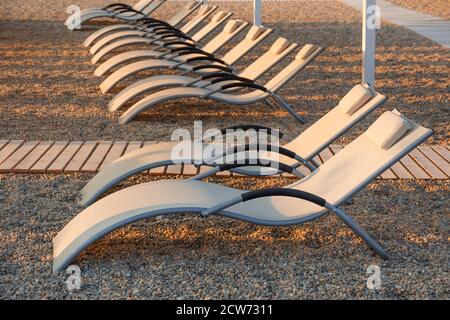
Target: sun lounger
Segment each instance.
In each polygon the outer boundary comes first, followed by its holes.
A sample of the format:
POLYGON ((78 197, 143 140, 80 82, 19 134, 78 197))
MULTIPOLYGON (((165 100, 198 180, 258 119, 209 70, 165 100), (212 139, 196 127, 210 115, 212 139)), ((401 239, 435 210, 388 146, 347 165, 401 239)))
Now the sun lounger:
MULTIPOLYGON (((279 89, 308 65, 325 49, 312 45, 305 45, 298 53, 293 61, 263 86, 251 81, 239 81, 237 80, 232 83, 223 85, 218 88, 215 85, 213 88, 185 87, 170 88, 153 93, 141 99, 126 110, 119 119, 120 124, 124 124, 129 122, 140 113, 160 103, 172 100, 186 98, 192 98, 211 99, 229 104, 242 105, 250 105, 262 101, 267 101, 271 98, 275 103, 284 109, 293 117, 302 124, 306 121, 299 115, 279 96, 276 93, 279 89), (254 91, 246 92, 241 91, 229 93, 227 90, 232 89, 247 89, 250 88, 254 91)), ((102 83, 101 88, 103 92, 108 91, 126 75, 129 74, 120 69, 111 75, 102 83)), ((123 67, 130 69, 142 61, 123 67)), ((180 62, 177 66, 182 66, 184 62, 180 62)))
MULTIPOLYGON (((79 12, 72 15, 66 20, 65 24, 70 31, 80 27, 84 23, 90 20, 98 18, 106 18, 104 17, 120 19, 127 21, 132 21, 147 16, 154 11, 166 1, 164 0, 141 0, 133 6, 131 6, 124 4, 115 4, 109 5, 103 8, 92 8, 84 9, 79 12)), ((192 3, 189 5, 198 7, 201 3, 192 3)))
MULTIPOLYGON (((358 85, 352 88, 341 100, 338 105, 292 140, 281 147, 278 147, 278 152, 273 151, 259 154, 261 158, 270 160, 274 159, 293 167, 306 166, 310 170, 314 170, 318 165, 312 161, 314 157, 358 123, 374 110, 383 104, 387 98, 366 85, 358 85)), ((80 204, 85 205, 91 204, 102 194, 121 181, 133 175, 146 170, 162 166, 177 164, 190 164, 195 163, 193 155, 186 154, 184 159, 173 159, 173 149, 181 146, 179 141, 167 142, 146 146, 138 150, 131 152, 126 155, 103 167, 88 183, 80 192, 80 204)), ((277 169, 265 167, 247 166, 233 169, 234 172, 247 175, 271 175, 281 173, 277 169)), ((206 150, 209 145, 198 141, 197 150, 206 150)), ((214 158, 209 159, 202 159, 201 163, 214 164, 214 158)), ((195 150, 192 142, 187 142, 186 150, 195 150)), ((217 172, 218 164, 212 171, 208 171, 207 175, 217 172)), ((258 147, 263 150, 263 145, 258 147)), ((241 158, 237 154, 236 159, 241 158)), ((266 128, 261 128, 266 132, 266 128)))
MULTIPOLYGON (((198 213, 205 217, 217 215, 264 225, 292 225, 312 221, 327 214, 334 214, 381 257, 388 259, 388 255, 380 244, 339 207, 386 170, 433 134, 433 130, 422 127, 395 111, 385 113, 365 132, 307 177, 284 188, 273 188, 250 191, 240 190, 196 180, 165 180, 139 184, 113 193, 91 205, 73 218, 53 239, 53 271, 57 272, 64 268, 87 247, 112 231, 136 221, 153 217, 186 212, 198 213)), ((224 165, 225 170, 233 165, 224 165)), ((284 169, 290 171, 289 166, 285 165, 284 169)))
MULTIPOLYGON (((217 78, 228 74, 232 75, 234 73, 221 70, 214 70, 215 65, 203 65, 201 69, 193 70, 198 72, 207 70, 211 70, 203 76, 195 75, 195 77, 186 75, 159 75, 146 78, 128 86, 115 96, 109 104, 108 109, 111 112, 117 110, 131 100, 145 93, 166 87, 185 86, 194 86, 203 87, 209 85, 217 78)), ((283 38, 278 38, 273 44, 268 51, 252 63, 241 72, 237 73, 236 76, 254 81, 258 79, 297 47, 297 43, 291 43, 287 40, 283 38)), ((270 33, 271 29, 265 29, 254 25, 244 40, 243 40, 220 59, 231 66, 243 55, 247 54, 246 53, 266 36, 270 33), (260 32, 256 39, 256 34, 255 31, 260 32)), ((230 83, 234 80, 220 82, 223 84, 230 83)))
POLYGON ((108 76, 100 85, 101 93, 107 93, 121 81, 130 76, 144 70, 175 68, 178 66, 182 69, 181 65, 189 64, 190 62, 201 61, 219 62, 226 65, 223 61, 213 56, 214 53, 220 49, 227 43, 240 33, 248 24, 239 20, 230 20, 219 34, 207 43, 202 49, 191 47, 175 48, 168 52, 161 52, 157 58, 134 62, 120 68, 108 76))
POLYGON ((179 29, 164 25, 157 24, 153 27, 147 27, 146 23, 142 26, 135 25, 132 29, 117 31, 106 35, 97 41, 90 49, 90 53, 93 54, 97 53, 100 49, 117 40, 129 37, 137 37, 154 38, 160 36, 172 34, 173 32, 187 34, 202 22, 213 12, 217 9, 217 6, 206 5, 200 8, 195 16, 183 26, 179 29))
MULTIPOLYGON (((139 28, 147 22, 154 22, 161 23, 168 26, 176 27, 188 16, 195 10, 191 11, 187 8, 191 5, 188 3, 185 8, 185 9, 180 12, 178 12, 171 18, 166 21, 161 20, 148 17, 142 18, 132 21, 125 23, 110 25, 97 30, 88 37, 86 39, 83 43, 84 46, 87 47, 91 46, 104 36, 114 32, 125 30, 133 30, 139 28)), ((198 10, 203 11, 202 10, 203 7, 198 10)), ((194 4, 197 1, 193 1, 194 4)))
MULTIPOLYGON (((97 76, 103 76, 113 68, 123 63, 133 60, 145 58, 155 58, 161 55, 168 50, 182 46, 199 46, 199 42, 205 37, 212 32, 228 19, 233 14, 221 11, 214 15, 210 22, 202 28, 191 37, 192 41, 187 42, 186 39, 168 39, 160 44, 159 46, 155 46, 151 49, 140 49, 128 51, 118 54, 108 59, 98 66, 94 73, 97 76)), ((122 42, 126 42, 126 45, 145 44, 149 41, 142 37, 134 37, 122 40, 122 42)), ((97 61, 93 59, 92 61, 97 61)))
MULTIPOLYGON (((92 57, 91 61, 94 65, 106 56, 112 53, 119 48, 126 46, 135 45, 148 45, 161 46, 168 42, 166 40, 162 41, 158 41, 158 39, 150 39, 140 36, 136 36, 134 37, 130 37, 116 41, 104 47, 100 50, 92 57)), ((216 36, 211 40, 204 46, 200 48, 206 51, 205 47, 208 45, 207 48, 212 46, 215 50, 219 50, 223 45, 227 43, 246 27, 248 23, 233 19, 228 21, 225 26, 221 33, 216 36)), ((168 41, 177 41, 180 39, 172 38, 168 41)), ((190 45, 195 49, 195 42, 190 45)), ((196 49, 200 49, 198 45, 196 49)), ((186 40, 182 41, 186 43, 186 40)))

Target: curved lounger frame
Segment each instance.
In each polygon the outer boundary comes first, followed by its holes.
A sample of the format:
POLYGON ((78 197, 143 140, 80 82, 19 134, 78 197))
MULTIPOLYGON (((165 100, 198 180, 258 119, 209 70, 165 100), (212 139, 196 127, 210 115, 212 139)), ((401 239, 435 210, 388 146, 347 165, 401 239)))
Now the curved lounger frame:
MULTIPOLYGON (((318 166, 313 163, 314 167, 308 166, 315 156, 358 123, 374 110, 383 104, 387 97, 376 92, 374 97, 349 116, 342 113, 339 106, 335 107, 315 123, 306 129, 294 139, 282 147, 288 151, 283 154, 278 150, 271 152, 277 152, 280 161, 294 168, 304 165, 311 171, 318 166)), ((80 204, 85 205, 91 204, 101 195, 118 183, 133 175, 152 168, 173 164, 171 160, 175 147, 184 147, 178 142, 165 142, 157 144, 145 146, 126 155, 103 167, 86 185, 80 192, 80 204)), ((233 171, 243 175, 257 176, 272 175, 280 173, 278 169, 256 166, 249 166, 232 169, 233 171)), ((208 144, 202 143, 197 145, 197 150, 206 150, 208 144)), ((184 150, 194 150, 192 146, 186 144, 184 150)), ((260 158, 265 158, 270 155, 260 154, 260 158)), ((204 159, 208 164, 213 162, 208 159, 204 159)), ((263 128, 265 133, 267 128, 263 128)))
POLYGON ((429 137, 433 131, 411 123, 413 127, 388 150, 383 150, 380 146, 373 143, 365 132, 323 165, 320 170, 315 171, 306 179, 301 180, 285 188, 276 188, 247 192, 205 182, 192 180, 165 180, 136 185, 113 193, 88 207, 72 219, 57 235, 53 240, 53 272, 61 271, 82 251, 98 239, 116 229, 136 221, 157 216, 185 212, 199 213, 204 217, 215 214, 219 214, 231 218, 249 222, 267 225, 282 225, 299 224, 319 218, 329 212, 335 214, 379 255, 384 258, 388 258, 386 251, 363 229, 338 207, 372 181, 380 174, 429 137), (338 186, 332 181, 341 181, 338 186))

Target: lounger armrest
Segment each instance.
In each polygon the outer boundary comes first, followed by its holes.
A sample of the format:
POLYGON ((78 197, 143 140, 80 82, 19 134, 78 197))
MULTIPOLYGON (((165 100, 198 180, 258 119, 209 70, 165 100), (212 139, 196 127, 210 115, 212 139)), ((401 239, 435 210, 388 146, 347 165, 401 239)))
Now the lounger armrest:
POLYGON ((114 11, 114 10, 124 8, 131 9, 133 8, 129 5, 122 3, 114 3, 107 5, 102 8, 103 10, 107 10, 114 11))
POLYGON ((327 204, 326 200, 318 196, 308 192, 300 190, 288 188, 267 188, 269 189, 256 190, 243 193, 240 196, 219 204, 211 208, 202 211, 201 215, 205 217, 212 214, 217 213, 240 202, 244 202, 255 199, 264 197, 279 196, 291 197, 304 200, 315 204, 321 207, 325 207, 327 204))
MULTIPOLYGON (((178 50, 172 51, 167 53, 172 53, 176 52, 172 58, 175 57, 181 57, 185 55, 196 54, 204 55, 204 56, 212 58, 214 57, 211 54, 204 51, 198 48, 192 47, 183 47, 181 48, 176 48, 180 50, 178 50)), ((180 63, 183 64, 184 62, 180 63)))
POLYGON ((235 163, 231 163, 223 164, 218 166, 219 170, 219 172, 224 171, 230 170, 236 168, 248 166, 274 167, 283 172, 289 173, 293 173, 296 169, 286 164, 274 161, 264 162, 262 162, 258 159, 245 159, 244 161, 240 161, 235 163), (239 162, 243 162, 244 163, 239 163, 239 162))
POLYGON ((195 44, 183 41, 184 40, 175 40, 173 41, 168 41, 160 46, 166 48, 174 45, 182 45, 191 47, 195 47, 195 44))
POLYGON ((144 14, 143 13, 132 8, 121 8, 123 9, 119 9, 112 11, 113 15, 112 13, 111 17, 115 17, 120 14, 123 13, 127 12, 134 13, 128 17, 130 17, 137 16, 135 15, 140 15, 144 16, 144 14))
MULTIPOLYGON (((292 151, 283 147, 278 145, 264 144, 258 142, 257 144, 250 144, 240 145, 236 146, 229 150, 226 150, 224 156, 241 152, 250 151, 259 151, 276 152, 280 154, 288 157, 297 161, 301 164, 305 166, 312 173, 317 167, 299 155, 292 151)), ((296 168, 297 166, 293 167, 296 168)))
POLYGON ((286 156, 293 159, 296 159, 296 153, 280 146, 267 144, 261 144, 257 143, 259 144, 251 144, 239 145, 235 146, 231 149, 227 150, 225 155, 234 154, 239 152, 252 151, 257 151, 278 152, 278 153, 286 156))
POLYGON ((206 52, 201 49, 191 46, 180 46, 182 47, 171 48, 167 51, 170 53, 177 53, 177 56, 186 55, 186 54, 195 53, 199 53, 204 54, 208 56, 214 56, 209 53, 206 52))
POLYGON ((204 75, 201 76, 199 80, 206 80, 215 78, 220 77, 228 76, 229 74, 229 73, 221 71, 217 71, 219 72, 214 72, 208 73, 204 75))
POLYGON ((160 34, 166 31, 175 31, 179 32, 180 30, 171 26, 168 26, 164 24, 161 24, 157 22, 153 23, 156 24, 160 24, 159 26, 152 28, 151 32, 153 32, 155 34, 160 34))
POLYGON ((255 83, 241 82, 237 83, 226 84, 220 88, 221 91, 233 88, 240 87, 251 88, 259 90, 266 92, 269 92, 269 90, 263 86, 255 83))
POLYGON ((192 41, 192 42, 196 42, 193 40, 188 36, 184 34, 176 32, 172 32, 174 33, 164 35, 159 38, 159 40, 163 40, 168 38, 177 37, 175 38, 180 38, 192 41))
POLYGON ((215 57, 209 56, 200 57, 193 57, 186 60, 185 63, 187 63, 199 61, 206 60, 213 62, 217 62, 222 64, 226 66, 228 66, 228 64, 222 60, 215 57))
POLYGON ((301 179, 305 177, 305 176, 294 168, 286 164, 275 161, 267 161, 267 159, 263 159, 264 161, 258 158, 249 158, 245 159, 239 159, 235 161, 223 164, 217 164, 211 169, 207 171, 200 173, 190 179, 195 180, 200 180, 209 177, 218 173, 219 172, 226 171, 241 167, 255 166, 262 167, 269 167, 274 168, 282 172, 290 173, 296 176, 301 179))
POLYGON ((217 79, 212 80, 210 83, 213 84, 221 82, 234 80, 237 81, 241 81, 247 83, 253 83, 254 81, 250 79, 231 74, 229 74, 227 75, 217 79))
POLYGON ((192 72, 199 71, 197 70, 210 69, 216 69, 231 73, 234 71, 232 69, 225 66, 212 64, 207 64, 205 65, 199 65, 192 68, 192 72))
POLYGON ((287 188, 270 188, 266 189, 258 190, 251 191, 241 194, 241 197, 243 202, 263 197, 274 196, 284 196, 297 198, 305 200, 313 203, 319 206, 324 207, 326 203, 326 200, 318 196, 308 192, 300 190, 287 188))

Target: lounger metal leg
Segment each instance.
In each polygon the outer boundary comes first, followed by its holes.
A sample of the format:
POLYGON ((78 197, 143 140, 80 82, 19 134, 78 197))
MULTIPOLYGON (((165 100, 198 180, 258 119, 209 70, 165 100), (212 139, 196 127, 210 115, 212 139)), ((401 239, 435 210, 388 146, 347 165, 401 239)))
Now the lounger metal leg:
POLYGON ((276 94, 274 93, 271 94, 271 95, 274 100, 283 108, 289 112, 296 120, 302 124, 306 124, 306 120, 295 112, 283 99, 276 94))
POLYGON ((328 203, 326 203, 325 207, 334 213, 347 225, 360 237, 379 255, 384 259, 388 259, 390 257, 380 244, 376 241, 363 229, 351 218, 342 210, 328 203))

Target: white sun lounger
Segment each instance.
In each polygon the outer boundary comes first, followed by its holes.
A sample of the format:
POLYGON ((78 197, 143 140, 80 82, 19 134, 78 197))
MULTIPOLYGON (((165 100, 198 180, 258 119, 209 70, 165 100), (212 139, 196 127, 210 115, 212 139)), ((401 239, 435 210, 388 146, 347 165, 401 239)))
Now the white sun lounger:
MULTIPOLYGON (((211 83, 204 78, 217 78, 220 74, 224 75, 234 71, 230 69, 219 73, 215 72, 210 72, 203 76, 194 78, 186 75, 159 75, 146 78, 126 87, 111 100, 108 106, 110 112, 117 110, 131 100, 142 94, 166 87, 183 86, 196 86, 203 87, 211 83)), ((261 56, 242 71, 236 74, 237 76, 255 81, 291 52, 298 46, 296 43, 291 43, 286 39, 282 38, 278 38, 273 44, 268 51, 261 56)), ((253 26, 244 40, 243 40, 220 59, 231 66, 243 55, 244 55, 253 47, 266 36, 270 33, 271 29, 261 29, 263 27, 253 26), (255 31, 260 32, 258 37, 254 39, 255 31)), ((204 65, 199 69, 193 68, 193 72, 204 70, 213 69, 216 65, 204 65)), ((225 82, 221 82, 222 84, 231 83, 230 81, 225 82)))
MULTIPOLYGON (((129 122, 140 113, 160 103, 175 99, 188 98, 198 98, 211 99, 229 104, 242 105, 249 105, 272 98, 278 105, 284 109, 299 122, 304 123, 304 119, 295 112, 276 92, 285 84, 314 60, 325 48, 312 45, 305 45, 298 53, 293 61, 263 86, 255 83, 239 82, 224 85, 218 88, 182 87, 170 88, 153 93, 141 99, 126 110, 119 118, 119 123, 124 124, 129 122), (248 88, 256 89, 254 91, 243 93, 230 93, 226 90, 237 88, 243 89, 248 88)), ((104 93, 120 80, 123 73, 116 74, 121 68, 104 81, 101 88, 104 93)), ((135 64, 131 64, 124 68, 133 66, 135 64)))
MULTIPOLYGON (((283 146, 278 148, 278 152, 268 152, 262 153, 258 156, 269 161, 274 159, 295 168, 304 165, 310 170, 314 170, 318 165, 313 161, 314 157, 358 123, 374 110, 383 104, 387 98, 366 85, 359 84, 352 88, 340 101, 338 105, 292 140, 283 146)), ((80 204, 85 205, 91 204, 102 194, 121 181, 133 175, 146 170, 162 166, 184 163, 189 164, 195 163, 193 156, 185 155, 186 159, 173 159, 172 155, 173 149, 180 146, 180 142, 164 142, 153 145, 149 145, 129 153, 105 166, 94 176, 80 192, 80 204)), ((247 166, 232 170, 241 174, 258 176, 259 175, 273 175, 281 172, 276 169, 267 167, 247 166)), ((207 149, 209 145, 198 141, 197 149, 192 142, 187 142, 186 150, 203 150, 207 149)), ((218 166, 210 171, 207 171, 206 176, 217 172, 218 166)), ((202 163, 213 163, 214 158, 209 159, 203 159, 202 163)), ((265 146, 259 146, 261 150, 265 146)))
MULTIPOLYGON (((186 41, 182 39, 171 40, 166 41, 158 47, 154 47, 153 50, 149 49, 140 49, 128 51, 118 54, 106 60, 98 66, 94 73, 97 76, 103 76, 113 68, 121 64, 132 60, 136 60, 144 58, 156 58, 166 51, 176 47, 179 47, 186 44, 186 41)), ((229 18, 233 14, 221 11, 214 15, 210 22, 192 36, 191 38, 196 44, 213 31, 229 18)), ((123 41, 129 44, 134 44, 143 43, 142 37, 134 37, 123 41)), ((144 40, 145 43, 149 41, 144 40)))
MULTIPOLYGON (((161 52, 158 58, 134 62, 120 68, 108 76, 100 85, 101 93, 107 93, 121 81, 130 76, 144 70, 175 68, 178 66, 182 69, 181 65, 190 64, 188 63, 202 59, 204 59, 199 61, 219 61, 223 63, 220 59, 213 57, 212 55, 230 41, 249 24, 238 20, 230 20, 219 34, 211 40, 201 49, 191 47, 189 48, 184 47, 180 52, 183 51, 183 56, 178 52, 167 53, 161 52)), ((181 48, 171 49, 173 50, 177 50, 181 48)))
MULTIPOLYGON (((147 16, 154 11, 166 1, 164 0, 141 0, 134 5, 135 6, 121 5, 107 6, 103 8, 90 8, 84 9, 77 13, 72 14, 66 21, 65 24, 70 31, 81 27, 82 24, 92 19, 109 17, 110 18, 115 18, 127 21, 133 21, 143 17, 147 16)), ((201 4, 191 3, 192 6, 201 4)))
POLYGON ((186 212, 199 213, 203 216, 219 215, 248 222, 266 225, 292 225, 311 221, 330 213, 334 214, 383 258, 388 258, 386 251, 373 238, 339 207, 378 176, 433 134, 433 130, 422 127, 394 111, 385 113, 365 132, 307 177, 284 188, 274 188, 251 191, 240 190, 196 180, 165 180, 139 184, 116 192, 96 202, 74 217, 53 239, 53 271, 57 272, 64 268, 87 247, 112 231, 136 221, 153 217, 186 212))
MULTIPOLYGON (((98 63, 99 61, 119 48, 126 46, 135 45, 163 45, 168 41, 159 41, 154 39, 150 39, 140 36, 136 36, 134 37, 130 37, 116 41, 104 47, 100 50, 92 57, 91 62, 94 64, 98 63)), ((215 50, 218 50, 225 44, 233 38, 244 28, 248 25, 248 23, 238 20, 233 19, 228 21, 221 32, 211 40, 202 49, 206 51, 205 48, 208 44, 208 48, 212 46, 215 50)))
MULTIPOLYGON (((113 42, 123 38, 132 37, 144 37, 150 39, 152 34, 156 37, 160 34, 164 35, 169 34, 175 31, 178 31, 184 34, 187 34, 191 31, 198 25, 202 22, 213 12, 217 9, 217 6, 206 5, 199 9, 196 16, 195 16, 182 27, 180 29, 176 29, 170 28, 166 26, 157 25, 156 27, 150 28, 145 27, 145 25, 140 27, 136 26, 127 30, 122 30, 111 33, 106 35, 97 41, 89 50, 91 54, 97 53, 100 49, 113 42)), ((128 25, 131 27, 133 25, 128 25)), ((192 39, 196 41, 198 40, 192 39)))

